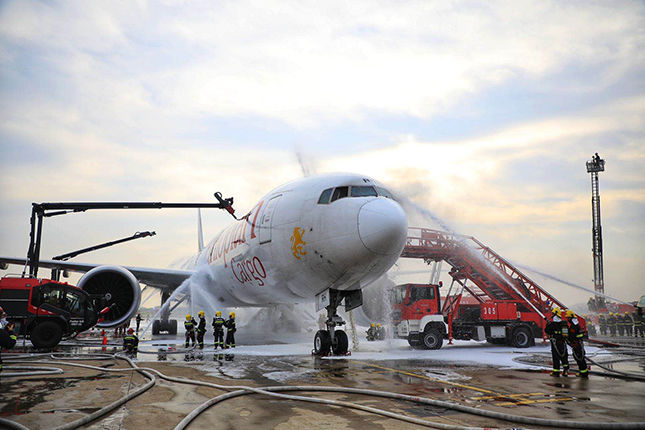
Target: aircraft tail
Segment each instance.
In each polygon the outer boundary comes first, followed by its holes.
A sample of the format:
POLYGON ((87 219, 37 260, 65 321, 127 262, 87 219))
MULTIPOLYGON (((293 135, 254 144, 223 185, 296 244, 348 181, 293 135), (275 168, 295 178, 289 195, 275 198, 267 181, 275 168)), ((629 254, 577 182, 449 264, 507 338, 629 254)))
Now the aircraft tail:
POLYGON ((204 248, 203 238, 202 221, 201 214, 201 210, 199 207, 198 210, 198 252, 201 252, 204 248))

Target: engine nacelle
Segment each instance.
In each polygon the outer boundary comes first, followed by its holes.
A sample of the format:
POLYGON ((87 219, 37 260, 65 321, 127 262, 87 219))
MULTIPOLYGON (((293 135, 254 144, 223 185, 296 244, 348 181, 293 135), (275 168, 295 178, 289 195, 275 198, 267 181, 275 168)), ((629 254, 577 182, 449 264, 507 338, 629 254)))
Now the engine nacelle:
POLYGON ((79 281, 78 287, 90 294, 100 296, 105 300, 98 306, 102 306, 96 311, 100 311, 102 307, 106 306, 110 307, 110 311, 103 315, 104 320, 96 326, 109 328, 117 326, 127 321, 135 315, 140 305, 141 299, 141 292, 139 283, 135 276, 129 271, 122 267, 116 266, 98 266, 87 272, 79 281))

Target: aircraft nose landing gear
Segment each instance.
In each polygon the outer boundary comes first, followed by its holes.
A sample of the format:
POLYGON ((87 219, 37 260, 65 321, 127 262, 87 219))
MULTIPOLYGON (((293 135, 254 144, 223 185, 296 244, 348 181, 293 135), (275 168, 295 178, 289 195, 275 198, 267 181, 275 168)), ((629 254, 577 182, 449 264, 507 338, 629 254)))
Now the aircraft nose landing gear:
POLYGON ((347 334, 342 330, 335 330, 337 326, 345 325, 344 321, 337 313, 337 309, 343 299, 345 299, 345 307, 346 311, 356 308, 362 304, 362 295, 360 290, 342 291, 329 289, 321 295, 327 295, 328 301, 325 307, 327 312, 326 329, 320 330, 316 333, 314 341, 314 349, 311 353, 318 356, 328 356, 331 352, 334 355, 348 355, 348 348, 349 344, 347 334))

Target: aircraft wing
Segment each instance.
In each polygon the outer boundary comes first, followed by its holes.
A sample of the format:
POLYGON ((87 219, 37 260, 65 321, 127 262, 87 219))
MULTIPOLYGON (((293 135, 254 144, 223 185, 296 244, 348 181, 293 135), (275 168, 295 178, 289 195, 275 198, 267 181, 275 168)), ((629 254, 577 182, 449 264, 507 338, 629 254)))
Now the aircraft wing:
MULTIPOLYGON (((183 281, 187 279, 194 273, 193 271, 172 269, 147 268, 124 266, 120 266, 131 272, 137 279, 141 283, 164 290, 173 290, 179 286, 183 281)), ((103 264, 81 263, 52 260, 40 260, 39 268, 57 268, 75 272, 84 273, 103 264)), ((26 258, 0 257, 0 264, 14 264, 24 266, 26 263, 26 258)))

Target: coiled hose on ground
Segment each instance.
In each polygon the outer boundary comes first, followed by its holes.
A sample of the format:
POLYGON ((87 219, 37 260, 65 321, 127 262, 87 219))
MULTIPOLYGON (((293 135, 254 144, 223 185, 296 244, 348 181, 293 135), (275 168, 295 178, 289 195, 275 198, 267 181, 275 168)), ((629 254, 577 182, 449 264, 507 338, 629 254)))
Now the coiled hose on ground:
MULTIPOLYGON (((63 430, 74 429, 87 424, 105 415, 151 388, 156 384, 155 374, 162 379, 178 383, 205 386, 227 391, 235 390, 208 400, 188 414, 174 429, 183 429, 200 414, 211 406, 232 398, 248 394, 260 394, 279 398, 353 408, 429 427, 445 429, 464 429, 468 427, 437 423, 349 402, 283 394, 278 392, 287 391, 332 392, 373 396, 402 400, 450 409, 495 419, 524 424, 545 426, 590 429, 634 429, 645 428, 645 422, 603 423, 546 419, 514 415, 480 409, 440 400, 381 391, 341 387, 309 386, 280 386, 257 388, 245 386, 235 386, 221 385, 195 380, 167 376, 155 369, 139 367, 129 358, 118 354, 91 354, 73 358, 79 360, 118 359, 127 361, 131 368, 111 369, 77 363, 57 361, 60 355, 48 354, 40 354, 28 357, 42 363, 93 369, 102 372, 121 372, 136 371, 150 380, 141 387, 93 413, 55 428, 54 430, 63 430), (49 355, 51 360, 41 360, 42 355, 49 355)), ((8 427, 23 430, 28 428, 12 421, 0 418, 0 423, 8 427)), ((14 363, 33 362, 33 360, 17 360, 6 360, 14 363)), ((21 373, 22 377, 29 374, 21 373)))

